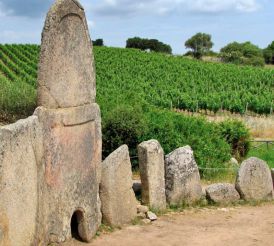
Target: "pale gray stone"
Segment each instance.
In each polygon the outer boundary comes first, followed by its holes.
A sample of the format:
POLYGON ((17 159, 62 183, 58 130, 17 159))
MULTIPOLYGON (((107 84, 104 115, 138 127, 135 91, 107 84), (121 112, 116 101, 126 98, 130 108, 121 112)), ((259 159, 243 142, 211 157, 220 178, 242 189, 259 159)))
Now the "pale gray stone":
POLYGON ((40 126, 37 117, 33 116, 27 119, 18 121, 14 124, 5 126, 0 129, 0 229, 2 236, 2 240, 0 240, 0 245, 6 246, 10 245, 27 246, 31 245, 34 239, 36 232, 36 212, 38 208, 38 196, 37 187, 38 183, 37 170, 37 161, 41 155, 40 151, 41 147, 42 137, 40 126))
POLYGON ((200 182, 200 176, 198 168, 191 147, 187 146, 185 147, 179 148, 174 151, 168 155, 166 155, 165 162, 165 166, 166 190, 167 200, 169 204, 174 205, 180 205, 185 203, 190 204, 199 201, 202 197, 202 188, 200 182))
POLYGON ((142 203, 150 207, 158 210, 162 210, 166 208, 165 182, 165 175, 164 154, 163 149, 157 140, 151 140, 141 143, 138 147, 138 151, 139 167, 142 185, 142 203))
POLYGON ((236 188, 240 194, 242 199, 247 200, 264 200, 273 198, 273 184, 271 176, 271 172, 266 162, 254 157, 252 157, 242 163, 240 168, 238 172, 236 183, 236 188))
POLYGON ((217 203, 227 203, 234 202, 240 199, 240 196, 236 189, 234 185, 226 183, 224 184, 218 183, 220 184, 213 184, 207 187, 206 190, 206 196, 208 200, 217 203))
POLYGON ((156 214, 152 213, 154 212, 148 211, 146 214, 147 218, 151 221, 154 221, 158 219, 158 216, 157 218, 156 214))
POLYGON ((94 61, 92 51, 92 45, 89 34, 88 27, 85 15, 84 10, 77 0, 57 0, 50 10, 46 19, 42 36, 43 37, 41 47, 38 77, 38 105, 50 108, 64 108, 80 106, 95 102, 96 89, 95 88, 95 74, 94 61))
POLYGON ((92 47, 84 11, 82 7, 77 0, 57 0, 48 13, 43 31, 38 76, 38 106, 35 116, 0 129, 0 225, 4 240, 0 244, 13 246, 42 245, 61 243, 72 238, 71 221, 75 217, 76 228, 77 232, 83 241, 88 242, 93 238, 101 222, 99 190, 99 183, 101 179, 101 155, 102 151, 101 124, 101 118, 99 106, 95 102, 95 74, 92 47))
POLYGON ((103 161, 102 166, 102 178, 100 186, 100 196, 102 204, 103 222, 109 225, 114 226, 120 226, 124 224, 130 223, 137 215, 137 203, 132 187, 132 175, 130 158, 127 145, 123 145, 112 153, 103 161))
POLYGON ((38 74, 38 103, 39 107, 36 111, 43 133, 43 152, 42 160, 38 162, 38 177, 39 181, 38 192, 43 195, 38 197, 37 231, 34 245, 64 242, 72 238, 71 227, 71 222, 75 217, 76 230, 83 241, 88 242, 93 238, 101 222, 100 201, 98 195, 101 176, 101 119, 100 110, 95 101, 95 74, 92 47, 84 10, 77 0, 57 0, 48 12, 43 31, 38 74))

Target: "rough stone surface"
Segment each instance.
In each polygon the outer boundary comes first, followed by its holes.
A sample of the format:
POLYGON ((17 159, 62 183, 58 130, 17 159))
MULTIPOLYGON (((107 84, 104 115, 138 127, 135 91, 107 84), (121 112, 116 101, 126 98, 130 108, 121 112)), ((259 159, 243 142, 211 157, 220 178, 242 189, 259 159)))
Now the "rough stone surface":
POLYGON ((0 245, 9 246, 41 245, 58 244, 70 239, 72 235, 71 221, 76 224, 73 228, 83 241, 89 242, 95 234, 101 222, 99 183, 101 179, 101 154, 102 150, 101 125, 101 118, 99 106, 95 102, 95 75, 91 41, 89 35, 84 10, 77 0, 57 0, 48 13, 43 32, 38 77, 38 107, 33 117, 0 129, 0 228, 1 236, 0 245))
POLYGON ((240 195, 239 194, 236 190, 234 185, 230 184, 215 184, 208 186, 206 189, 206 196, 208 200, 217 203, 227 203, 236 201, 240 199, 240 195))
POLYGON ((147 206, 139 205, 137 205, 137 213, 147 213, 149 210, 147 206))
POLYGON ((47 16, 42 36, 43 40, 41 46, 40 59, 38 77, 38 105, 50 108, 65 108, 79 106, 95 102, 95 96, 96 92, 95 85, 95 72, 92 51, 92 45, 89 35, 88 28, 84 11, 77 0, 57 0, 50 10, 47 16))
POLYGON ((236 183, 236 188, 240 194, 242 199, 249 200, 258 200, 273 199, 273 184, 271 176, 271 172, 266 162, 254 157, 252 157, 242 163, 240 168, 238 172, 236 183))
POLYGON ((197 201, 201 199, 202 195, 202 188, 200 182, 200 177, 198 167, 195 161, 192 149, 188 146, 179 148, 174 151, 168 155, 166 155, 165 162, 165 168, 166 190, 167 200, 169 204, 174 205, 180 205, 184 203, 190 204, 197 201))
POLYGON ((157 217, 153 212, 149 211, 146 213, 147 218, 151 221, 154 221, 158 219, 157 217))
POLYGON ((38 108, 35 113, 38 117, 42 127, 43 141, 43 159, 39 162, 38 177, 39 182, 38 189, 39 194, 38 199, 37 228, 35 245, 53 243, 60 243, 72 238, 71 225, 73 215, 75 216, 76 230, 83 241, 89 242, 95 234, 100 224, 101 217, 100 210, 99 190, 101 157, 101 121, 100 110, 95 101, 95 75, 91 41, 89 35, 84 10, 77 0, 57 0, 48 13, 43 31, 38 76, 38 108))
POLYGON ((129 223, 137 216, 137 203, 132 187, 132 175, 130 159, 128 148, 125 144, 111 154, 103 161, 102 166, 102 177, 100 187, 100 197, 102 202, 102 206, 103 222, 109 225, 118 226, 129 223))
POLYGON ((162 210, 166 208, 165 182, 165 172, 164 157, 164 153, 162 148, 157 140, 152 140, 141 143, 138 147, 139 166, 142 185, 142 203, 151 207, 155 209, 162 210))
POLYGON ((36 233, 36 212, 38 207, 37 176, 37 165, 36 160, 40 158, 41 154, 40 150, 41 146, 42 137, 38 121, 38 118, 33 116, 25 120, 21 120, 14 124, 0 128, 0 236, 0 246, 26 246, 33 245, 34 237, 36 233))

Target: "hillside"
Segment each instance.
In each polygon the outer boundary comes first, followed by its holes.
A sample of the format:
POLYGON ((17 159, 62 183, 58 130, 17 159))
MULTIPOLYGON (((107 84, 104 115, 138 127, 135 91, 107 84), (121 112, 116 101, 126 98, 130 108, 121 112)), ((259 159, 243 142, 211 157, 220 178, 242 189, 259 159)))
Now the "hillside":
MULTIPOLYGON (((161 108, 174 108, 195 111, 202 109, 216 111, 223 109, 235 112, 243 113, 247 110, 267 115, 273 111, 274 97, 274 70, 246 67, 240 67, 231 65, 201 62, 180 57, 173 57, 160 54, 149 54, 136 50, 112 48, 103 48, 95 47, 95 53, 97 77, 98 97, 99 101, 124 100, 135 98, 161 108)), ((35 93, 39 47, 35 45, 0 45, 0 79, 2 87, 0 101, 0 108, 6 112, 23 115, 30 113, 35 106, 35 93)))
MULTIPOLYGON (((159 140, 167 153, 178 147, 188 144, 194 149, 196 158, 200 167, 213 167, 222 166, 224 162, 229 161, 231 149, 220 132, 217 124, 209 123, 203 118, 192 118, 170 110, 172 108, 192 110, 203 109, 214 111, 222 109, 243 113, 248 109, 257 113, 270 114, 274 100, 274 70, 202 62, 180 57, 176 57, 153 53, 148 53, 130 49, 108 48, 95 47, 94 51, 96 63, 97 85, 97 100, 102 110, 104 150, 104 157, 121 144, 128 143, 133 156, 137 142, 147 139, 154 138, 159 140)), ((7 123, 32 114, 36 106, 36 86, 37 66, 39 54, 39 46, 33 45, 0 45, 0 121, 7 123)))

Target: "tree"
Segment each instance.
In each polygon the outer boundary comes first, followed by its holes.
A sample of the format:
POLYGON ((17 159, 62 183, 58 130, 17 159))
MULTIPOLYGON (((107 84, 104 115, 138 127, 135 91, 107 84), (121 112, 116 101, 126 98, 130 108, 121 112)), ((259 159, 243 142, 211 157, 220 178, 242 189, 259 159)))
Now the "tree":
POLYGON ((267 48, 263 50, 263 53, 265 61, 268 64, 274 64, 274 40, 267 48))
POLYGON ((236 42, 232 42, 227 45, 221 49, 220 54, 220 56, 223 62, 229 63, 233 63, 239 65, 264 66, 264 62, 262 50, 257 46, 249 42, 240 43, 236 42))
POLYGON ((96 46, 104 46, 104 42, 103 39, 97 39, 94 41, 92 41, 93 45, 96 46))
POLYGON ((208 52, 210 51, 214 44, 213 43, 211 40, 211 35, 203 33, 198 33, 192 37, 185 42, 185 47, 192 50, 193 54, 193 56, 198 59, 199 59, 208 52))
POLYGON ((142 50, 148 50, 156 52, 166 53, 168 54, 172 54, 172 50, 170 45, 165 44, 156 39, 145 39, 137 37, 133 37, 135 38, 130 38, 128 39, 126 44, 126 48, 134 48, 142 50))

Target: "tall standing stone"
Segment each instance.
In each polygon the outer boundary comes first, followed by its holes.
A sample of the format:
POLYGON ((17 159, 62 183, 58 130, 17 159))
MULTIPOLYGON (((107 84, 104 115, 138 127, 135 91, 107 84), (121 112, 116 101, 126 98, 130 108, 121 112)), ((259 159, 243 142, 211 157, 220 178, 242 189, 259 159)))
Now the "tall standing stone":
POLYGON ((236 188, 240 194, 242 199, 247 200, 258 200, 273 199, 273 185, 271 176, 271 172, 266 162, 254 157, 252 157, 242 163, 237 175, 236 184, 236 188))
POLYGON ((146 205, 150 206, 152 208, 160 210, 166 209, 165 181, 164 153, 161 146, 157 140, 152 140, 141 143, 138 147, 139 166, 141 178, 142 186, 142 202, 146 205))
POLYGON ((43 128, 43 156, 38 171, 38 203, 37 228, 35 245, 55 243, 59 243, 69 239, 75 235, 85 241, 90 241, 95 234, 100 222, 100 202, 98 198, 100 175, 101 153, 101 120, 99 107, 95 102, 95 74, 91 41, 83 7, 75 0, 57 0, 48 13, 43 31, 38 76, 38 100, 39 108, 35 111, 43 128))
POLYGON ((102 166, 102 178, 100 186, 100 197, 102 202, 102 206, 103 222, 109 225, 114 226, 120 226, 129 223, 136 217, 137 213, 137 203, 132 186, 132 175, 130 158, 127 145, 123 145, 112 153, 103 161, 102 166))
POLYGON ((174 150, 171 154, 166 155, 165 162, 165 168, 166 190, 167 202, 172 205, 190 204, 200 200, 202 196, 202 188, 200 182, 200 176, 198 168, 191 147, 187 146, 174 150))

